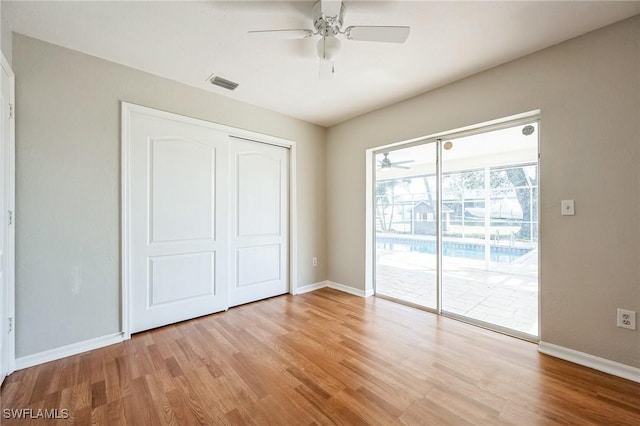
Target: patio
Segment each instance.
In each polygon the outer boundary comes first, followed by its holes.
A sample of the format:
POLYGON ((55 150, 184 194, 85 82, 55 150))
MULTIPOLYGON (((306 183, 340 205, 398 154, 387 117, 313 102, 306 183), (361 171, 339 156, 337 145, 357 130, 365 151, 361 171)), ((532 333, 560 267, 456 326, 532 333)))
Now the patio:
MULTIPOLYGON (((534 336, 538 336, 538 259, 537 250, 533 250, 509 263, 492 262, 488 265, 483 261, 447 256, 443 256, 443 285, 442 306, 445 311, 490 323, 534 336)), ((377 254, 376 281, 376 290, 378 294, 435 309, 436 305, 436 255, 417 252, 378 249, 377 254)))

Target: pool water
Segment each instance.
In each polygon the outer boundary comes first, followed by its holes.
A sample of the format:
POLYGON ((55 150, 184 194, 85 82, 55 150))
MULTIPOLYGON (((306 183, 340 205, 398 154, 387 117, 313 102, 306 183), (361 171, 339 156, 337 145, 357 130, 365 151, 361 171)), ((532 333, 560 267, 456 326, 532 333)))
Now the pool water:
MULTIPOLYGON (((378 249, 395 251, 400 252, 416 252, 432 254, 436 254, 436 246, 435 241, 423 240, 417 240, 406 238, 398 238, 378 237, 376 243, 378 249)), ((445 241, 443 244, 443 256, 450 257, 456 257, 477 260, 484 260, 485 256, 484 249, 484 245, 471 243, 461 243, 445 241)), ((506 246, 491 246, 491 262, 510 263, 529 252, 532 249, 511 247, 506 246)))

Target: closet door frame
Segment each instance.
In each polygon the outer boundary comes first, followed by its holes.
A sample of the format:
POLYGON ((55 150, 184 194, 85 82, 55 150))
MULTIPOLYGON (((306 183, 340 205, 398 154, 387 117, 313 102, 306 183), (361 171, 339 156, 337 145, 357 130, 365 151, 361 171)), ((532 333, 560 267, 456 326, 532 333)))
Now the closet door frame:
POLYGON ((131 230, 130 226, 131 168, 130 154, 131 146, 130 133, 131 117, 132 113, 137 112, 206 127, 228 134, 231 140, 235 138, 283 147, 289 149, 289 207, 288 211, 289 221, 289 294, 297 294, 297 227, 296 208, 297 204, 296 177, 296 142, 282 138, 236 128, 204 120, 189 117, 127 102, 121 100, 121 333, 123 339, 130 339, 131 335, 130 313, 131 269, 129 259, 130 253, 131 230))

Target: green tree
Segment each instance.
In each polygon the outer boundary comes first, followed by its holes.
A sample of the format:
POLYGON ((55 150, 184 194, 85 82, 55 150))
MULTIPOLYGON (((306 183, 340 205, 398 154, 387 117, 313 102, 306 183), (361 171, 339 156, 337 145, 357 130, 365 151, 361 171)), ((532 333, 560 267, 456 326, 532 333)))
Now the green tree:
MULTIPOLYGON (((531 235, 531 222, 537 222, 537 210, 532 203, 536 196, 533 192, 537 184, 537 166, 518 166, 507 168, 495 169, 490 171, 490 186, 492 193, 492 197, 514 193, 519 204, 523 215, 521 228, 516 234, 517 239, 529 239, 537 235, 531 235)), ((477 191, 484 190, 484 170, 475 170, 446 174, 443 180, 443 189, 448 194, 464 202, 465 196, 469 191, 477 191)), ((464 207, 463 205, 462 220, 464 225, 464 207)))
POLYGON ((395 208, 395 191, 396 181, 392 180, 376 181, 376 207, 378 220, 383 231, 390 231, 392 225, 395 208), (388 224, 387 222, 385 211, 391 206, 391 212, 388 224))
POLYGON ((428 203, 428 207, 427 207, 432 215, 432 217, 436 217, 436 206, 433 200, 433 193, 430 185, 429 180, 433 178, 433 175, 429 176, 424 176, 422 177, 424 188, 425 186, 425 191, 427 198, 428 203))
POLYGON ((396 208, 396 188, 399 186, 403 188, 407 193, 411 193, 409 187, 412 181, 411 177, 402 179, 384 180, 376 181, 376 207, 378 219, 381 227, 384 231, 388 232, 392 231, 393 222, 396 208), (391 208, 388 223, 387 221, 385 212, 387 208, 391 208))
POLYGON ((533 194, 534 186, 537 186, 538 173, 537 166, 529 166, 526 171, 524 167, 517 167, 506 169, 506 175, 515 192, 523 214, 523 221, 519 231, 515 237, 519 239, 529 239, 533 237, 537 237, 537 235, 532 235, 531 231, 532 229, 531 222, 537 222, 537 208, 532 205, 532 201, 537 197, 533 194), (526 173, 528 171, 531 173, 526 173))

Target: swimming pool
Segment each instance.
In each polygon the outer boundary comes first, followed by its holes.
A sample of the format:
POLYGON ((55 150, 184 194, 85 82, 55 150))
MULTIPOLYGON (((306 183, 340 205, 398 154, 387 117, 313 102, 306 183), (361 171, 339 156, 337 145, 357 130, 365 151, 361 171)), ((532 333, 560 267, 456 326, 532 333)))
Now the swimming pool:
MULTIPOLYGON (((376 241, 377 249, 386 250, 435 254, 436 250, 436 244, 434 240, 420 240, 403 237, 377 237, 376 241)), ((455 257, 479 260, 485 260, 484 244, 474 243, 443 241, 443 256, 448 257, 455 257)), ((510 263, 531 251, 529 248, 510 247, 506 242, 504 246, 491 246, 491 262, 510 263)))

